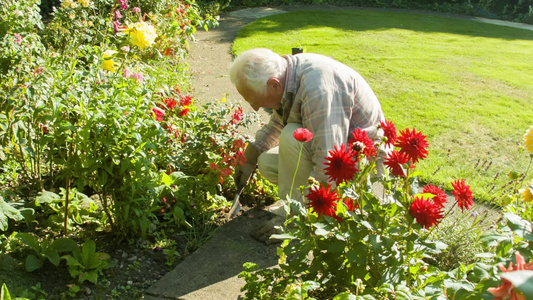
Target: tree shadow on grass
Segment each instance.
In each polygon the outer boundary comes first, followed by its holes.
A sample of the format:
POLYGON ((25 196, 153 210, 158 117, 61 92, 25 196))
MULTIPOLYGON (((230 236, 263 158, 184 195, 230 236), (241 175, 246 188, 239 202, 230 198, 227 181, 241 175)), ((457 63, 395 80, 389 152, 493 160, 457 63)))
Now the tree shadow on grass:
POLYGON ((432 14, 425 14, 405 12, 392 12, 361 10, 317 10, 315 11, 295 11, 284 14, 275 15, 259 19, 246 26, 239 32, 238 37, 248 37, 259 31, 270 33, 276 33, 301 30, 319 27, 327 27, 353 31, 377 31, 393 29, 400 29, 421 32, 448 33, 476 37, 495 38, 507 40, 533 40, 533 31, 505 26, 484 23, 432 14))

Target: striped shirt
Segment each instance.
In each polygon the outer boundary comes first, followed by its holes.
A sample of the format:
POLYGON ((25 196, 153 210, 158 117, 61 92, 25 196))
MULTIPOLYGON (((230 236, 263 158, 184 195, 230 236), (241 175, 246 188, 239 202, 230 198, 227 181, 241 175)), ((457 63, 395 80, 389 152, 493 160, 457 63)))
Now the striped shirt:
POLYGON ((299 123, 312 132, 314 136, 312 140, 304 145, 313 155, 314 169, 310 175, 320 181, 327 181, 324 168, 328 151, 334 150, 335 145, 347 144, 351 132, 356 128, 364 129, 372 139, 377 138, 376 127, 384 117, 381 106, 375 94, 365 80, 355 71, 349 67, 328 57, 316 54, 305 53, 284 56, 288 63, 284 93, 282 100, 282 110, 273 113, 269 122, 257 132, 254 144, 258 150, 262 152, 277 146, 282 129, 288 123, 299 123))

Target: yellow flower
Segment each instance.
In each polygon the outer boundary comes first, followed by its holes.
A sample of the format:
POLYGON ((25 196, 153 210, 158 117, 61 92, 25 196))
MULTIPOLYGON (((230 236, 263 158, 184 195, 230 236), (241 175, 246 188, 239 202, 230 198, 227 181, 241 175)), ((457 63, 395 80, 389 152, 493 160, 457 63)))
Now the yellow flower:
POLYGON ((529 186, 527 186, 523 189, 519 190, 519 192, 521 195, 522 201, 527 202, 532 202, 533 200, 533 185, 529 186))
POLYGON ((222 97, 221 100, 221 102, 226 102, 226 98, 224 97, 222 97))
POLYGON ((72 8, 76 8, 78 5, 74 1, 70 0, 64 0, 62 3, 62 7, 66 8, 70 7, 72 8))
POLYGON ((531 126, 526 132, 526 133, 524 136, 524 140, 523 142, 525 149, 531 153, 533 153, 533 126, 531 126))
POLYGON ((131 38, 131 42, 135 45, 142 49, 151 46, 154 42, 157 36, 155 29, 153 26, 141 21, 142 22, 137 22, 129 25, 125 31, 131 38))
POLYGON ((90 3, 90 1, 88 0, 78 0, 79 3, 84 7, 89 7, 90 3))
POLYGON ((115 66, 118 64, 111 59, 111 57, 118 51, 112 50, 106 50, 103 54, 104 62, 103 60, 102 66, 104 70, 109 70, 107 71, 115 72, 115 66))

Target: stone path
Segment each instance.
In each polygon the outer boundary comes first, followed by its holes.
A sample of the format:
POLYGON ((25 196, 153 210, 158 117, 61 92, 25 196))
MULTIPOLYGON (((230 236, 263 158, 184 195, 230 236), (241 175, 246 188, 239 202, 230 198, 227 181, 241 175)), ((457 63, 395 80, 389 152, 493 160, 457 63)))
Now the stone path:
MULTIPOLYGON (((226 300, 242 298, 243 294, 240 289, 246 282, 236 276, 243 270, 242 264, 246 262, 256 262, 261 268, 277 266, 276 245, 267 246, 254 240, 250 236, 250 230, 260 222, 268 217, 268 213, 257 209, 253 209, 234 219, 218 229, 210 240, 202 247, 188 257, 174 269, 147 290, 144 299, 152 300, 175 299, 193 300, 200 299, 226 300)), ((258 18, 274 14, 284 13, 290 10, 317 9, 339 9, 333 6, 305 6, 301 7, 267 8, 251 8, 233 12, 220 19, 220 26, 207 32, 199 31, 197 35, 197 43, 191 45, 188 61, 193 78, 194 88, 193 95, 200 104, 208 101, 219 100, 224 97, 229 101, 241 101, 241 97, 231 83, 227 74, 229 66, 234 58, 230 53, 231 45, 241 27, 258 18)), ((496 20, 461 16, 452 16, 459 18, 530 30, 533 30, 533 25, 514 23, 496 20)), ((251 106, 241 103, 246 112, 252 111, 251 106)), ((261 121, 268 121, 266 113, 260 113, 261 121)), ((248 133, 253 134, 258 127, 251 127, 248 133)))

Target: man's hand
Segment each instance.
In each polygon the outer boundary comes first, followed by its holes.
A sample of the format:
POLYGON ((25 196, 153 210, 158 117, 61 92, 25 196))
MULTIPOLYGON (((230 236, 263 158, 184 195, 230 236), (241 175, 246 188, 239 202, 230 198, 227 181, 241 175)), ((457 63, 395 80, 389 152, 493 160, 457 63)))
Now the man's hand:
POLYGON ((249 143, 244 153, 244 155, 247 159, 245 164, 242 166, 238 166, 235 168, 234 179, 236 186, 245 186, 252 175, 253 171, 255 170, 258 158, 260 154, 253 144, 249 143))

